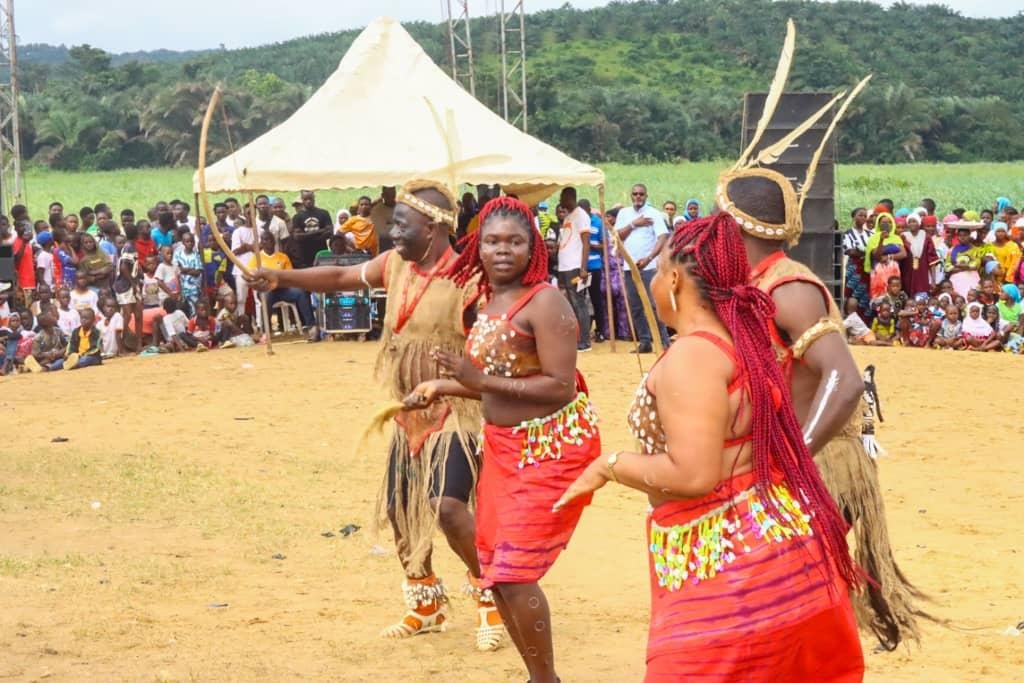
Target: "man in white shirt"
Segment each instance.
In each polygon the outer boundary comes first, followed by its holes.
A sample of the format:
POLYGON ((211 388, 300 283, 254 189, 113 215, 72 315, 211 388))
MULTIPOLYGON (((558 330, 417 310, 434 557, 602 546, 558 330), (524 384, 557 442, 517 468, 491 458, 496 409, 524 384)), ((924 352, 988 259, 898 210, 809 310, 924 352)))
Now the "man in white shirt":
MULTIPOLYGON (((648 298, 651 302, 650 285, 657 268, 657 257, 668 239, 669 231, 663 214, 656 208, 647 204, 647 187, 642 184, 634 184, 631 193, 632 206, 621 208, 616 219, 615 229, 626 250, 638 268, 648 298)), ((642 353, 652 353, 653 337, 646 318, 640 296, 631 276, 627 275, 625 279, 630 313, 639 342, 637 352, 642 353)), ((668 344, 667 329, 658 321, 658 332, 665 348, 668 344)), ((624 269, 629 272, 629 265, 624 263, 624 269)))
POLYGON ((274 237, 275 251, 281 251, 283 241, 289 237, 289 230, 288 226, 283 219, 273 213, 269 199, 267 195, 260 195, 255 198, 255 204, 257 212, 257 226, 260 232, 267 231, 274 237))
POLYGON ((575 187, 567 187, 561 191, 560 204, 567 212, 558 236, 558 282, 573 308, 579 325, 578 352, 590 351, 590 316, 587 293, 589 282, 589 274, 585 267, 589 256, 591 227, 590 218, 586 211, 577 205, 577 195, 575 187))
MULTIPOLYGON (((239 215, 235 220, 235 225, 231 235, 231 249, 234 254, 246 260, 244 255, 255 252, 256 239, 254 230, 245 224, 245 219, 239 215)), ((249 291, 248 283, 240 276, 235 277, 237 301, 236 314, 244 314, 249 291)))

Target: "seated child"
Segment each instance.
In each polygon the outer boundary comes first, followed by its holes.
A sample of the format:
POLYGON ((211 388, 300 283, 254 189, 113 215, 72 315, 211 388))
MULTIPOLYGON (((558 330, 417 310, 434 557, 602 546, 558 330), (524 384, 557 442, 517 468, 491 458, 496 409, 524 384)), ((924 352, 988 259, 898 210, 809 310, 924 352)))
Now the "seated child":
POLYGON ((161 323, 166 342, 159 347, 162 352, 178 352, 196 348, 198 341, 187 329, 188 325, 188 319, 185 313, 180 309, 178 300, 174 297, 169 296, 163 303, 164 314, 161 323))
POLYGON ((848 343, 855 345, 871 345, 875 340, 875 335, 865 323, 859 313, 859 301, 852 297, 847 300, 845 310, 847 315, 843 322, 848 343))
POLYGON ((884 302, 879 305, 876 317, 872 323, 871 330, 874 334, 876 338, 875 345, 891 346, 898 342, 896 320, 893 314, 891 305, 886 302, 884 302))
POLYGON ((962 348, 964 344, 961 338, 962 330, 962 325, 960 320, 959 309, 955 306, 951 304, 946 308, 946 314, 942 321, 933 341, 934 348, 956 350, 962 348))
POLYGON ((981 348, 988 344, 995 332, 991 326, 983 317, 983 305, 977 301, 967 304, 967 316, 962 325, 962 337, 965 347, 969 350, 988 350, 981 348))
POLYGON ((217 324, 215 319, 210 315, 209 306, 205 299, 200 299, 196 304, 196 314, 188 323, 188 332, 193 335, 198 342, 197 351, 212 348, 215 342, 217 324))

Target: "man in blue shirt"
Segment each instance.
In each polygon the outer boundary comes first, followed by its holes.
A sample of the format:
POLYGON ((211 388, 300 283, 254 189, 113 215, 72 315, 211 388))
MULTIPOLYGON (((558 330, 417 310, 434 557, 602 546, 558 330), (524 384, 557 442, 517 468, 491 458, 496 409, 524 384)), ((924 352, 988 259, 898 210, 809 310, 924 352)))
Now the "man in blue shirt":
POLYGON ((589 237, 590 247, 586 268, 590 276, 589 294, 594 313, 595 333, 595 342, 603 342, 607 339, 607 313, 606 298, 602 294, 602 284, 604 276, 603 266, 604 258, 603 250, 604 230, 602 218, 593 212, 589 199, 580 199, 578 205, 590 216, 591 232, 589 237))
MULTIPOLYGON (((642 184, 635 184, 631 191, 632 206, 623 208, 619 211, 614 228, 628 253, 640 271, 641 279, 649 300, 651 300, 650 285, 656 271, 658 255, 668 239, 669 231, 663 214, 656 208, 647 204, 647 187, 642 184)), ((638 291, 631 276, 627 274, 625 281, 630 313, 639 342, 637 353, 651 353, 653 339, 638 291)), ((658 321, 658 331, 664 347, 668 346, 667 329, 658 321)), ((629 272, 629 264, 625 263, 624 270, 629 272)))

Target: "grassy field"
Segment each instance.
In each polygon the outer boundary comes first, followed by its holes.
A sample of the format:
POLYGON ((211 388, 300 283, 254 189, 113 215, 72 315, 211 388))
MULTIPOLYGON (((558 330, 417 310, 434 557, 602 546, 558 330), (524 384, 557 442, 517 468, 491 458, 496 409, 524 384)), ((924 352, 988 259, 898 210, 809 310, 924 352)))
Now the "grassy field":
MULTIPOLYGON (((941 213, 958 206, 977 209, 992 205, 999 195, 1024 204, 1024 163, 1013 163, 860 165, 841 165, 837 171, 837 214, 844 225, 851 208, 858 206, 870 206, 883 197, 892 197, 898 206, 915 207, 922 197, 929 196, 937 200, 941 213)), ((45 216, 49 201, 60 200, 69 211, 104 201, 118 211, 126 206, 141 214, 158 200, 180 198, 192 203, 191 167, 93 172, 62 172, 39 169, 29 170, 26 179, 28 205, 32 216, 45 216)), ((707 206, 712 196, 718 174, 728 162, 717 162, 641 165, 611 164, 601 165, 607 176, 607 203, 627 202, 630 185, 635 182, 647 183, 652 201, 660 203, 669 198, 681 202, 694 197, 707 206)), ((366 193, 376 196, 375 190, 354 189, 343 191, 332 190, 319 193, 318 204, 332 211, 353 202, 359 194, 366 193)), ((580 194, 596 200, 596 192, 584 190, 580 194)))

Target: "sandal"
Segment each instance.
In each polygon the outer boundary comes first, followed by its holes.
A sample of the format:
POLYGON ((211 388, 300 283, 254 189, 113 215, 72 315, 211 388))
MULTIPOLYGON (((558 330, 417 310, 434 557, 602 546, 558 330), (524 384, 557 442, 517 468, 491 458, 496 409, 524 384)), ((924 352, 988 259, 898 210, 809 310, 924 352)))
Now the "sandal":
POLYGON ((424 633, 442 632, 446 630, 448 597, 442 581, 433 575, 419 579, 407 578, 403 583, 403 593, 408 610, 400 621, 382 630, 381 636, 386 638, 401 639, 424 633))
POLYGON ((467 573, 468 581, 465 592, 475 598, 477 602, 478 623, 475 634, 476 640, 476 649, 482 652, 497 651, 505 641, 506 630, 501 617, 495 605, 492 589, 488 588, 482 588, 480 580, 467 573))

